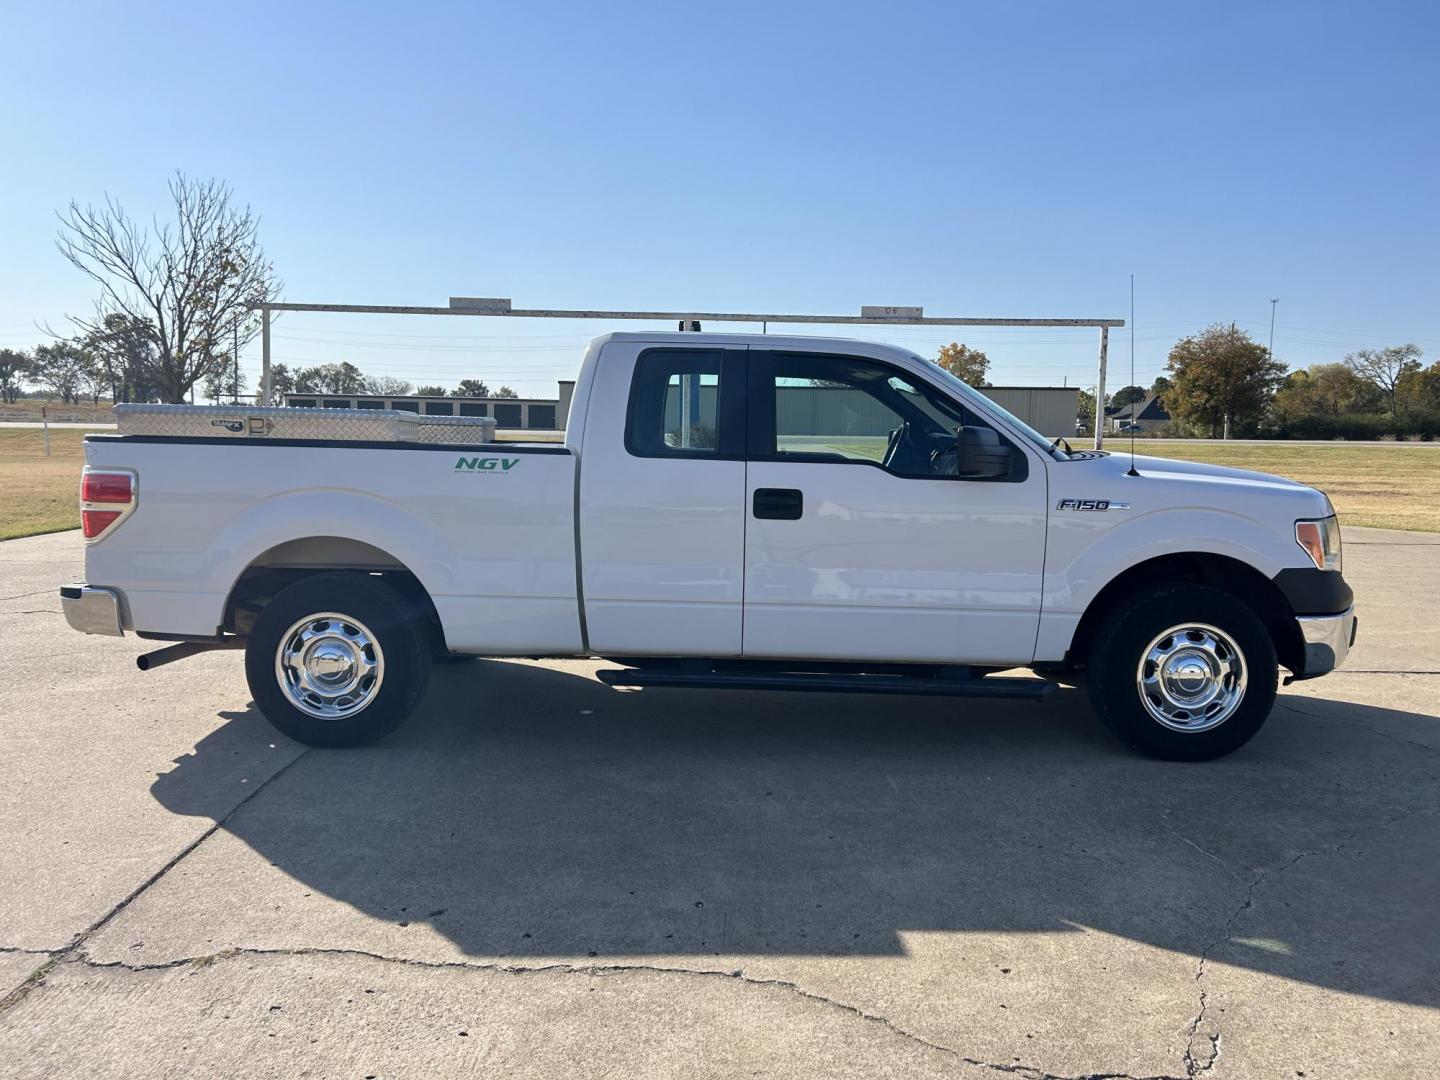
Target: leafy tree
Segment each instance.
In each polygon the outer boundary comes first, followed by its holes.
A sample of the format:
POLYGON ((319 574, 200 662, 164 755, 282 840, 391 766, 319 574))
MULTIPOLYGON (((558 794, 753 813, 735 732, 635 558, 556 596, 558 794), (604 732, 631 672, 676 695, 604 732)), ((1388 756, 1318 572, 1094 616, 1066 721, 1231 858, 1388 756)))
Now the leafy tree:
POLYGON ((74 341, 62 340, 50 345, 41 345, 36 348, 34 356, 34 379, 54 394, 60 397, 63 403, 70 404, 78 402, 81 389, 87 379, 87 370, 93 363, 93 357, 74 341))
POLYGON ((502 386, 494 392, 494 397, 499 398, 513 399, 518 397, 517 393, 508 386, 502 386))
POLYGON ((1111 399, 1111 405, 1117 408, 1122 408, 1133 403, 1144 401, 1149 396, 1144 388, 1133 385, 1127 385, 1114 393, 1111 399))
POLYGON ((1170 379, 1163 375, 1158 375, 1152 384, 1150 389, 1150 393, 1162 397, 1170 389, 1171 385, 1170 379))
POLYGON ((175 215, 174 223, 145 225, 128 216, 119 203, 108 197, 100 209, 71 202, 63 220, 57 246, 67 260, 101 286, 94 317, 71 317, 84 335, 105 331, 107 316, 118 314, 150 326, 155 351, 151 375, 163 400, 179 404, 196 383, 225 365, 236 334, 242 346, 258 333, 258 315, 248 306, 274 297, 280 287, 258 241, 258 220, 248 208, 232 207, 230 190, 217 181, 194 181, 179 173, 169 184, 175 215))
POLYGON ((1172 382, 1165 399, 1167 409, 1174 417, 1198 429, 1218 436, 1228 415, 1232 424, 1243 429, 1257 424, 1285 376, 1285 365, 1271 357, 1267 349, 1233 326, 1216 325, 1195 336, 1184 338, 1171 349, 1168 366, 1172 382))
POLYGON ((1397 415, 1398 389, 1401 380, 1405 375, 1421 370, 1420 359, 1422 351, 1417 345, 1407 344, 1377 350, 1367 349, 1348 355, 1345 360, 1355 373, 1375 385, 1385 397, 1391 416, 1397 415))
POLYGON ((418 386, 415 392, 417 396, 436 396, 441 397, 446 396, 446 389, 442 386, 434 385, 418 386))
POLYGON ((942 346, 934 362, 972 387, 988 387, 987 375, 990 362, 985 353, 956 342, 942 346))
POLYGON ((1077 414, 1076 418, 1086 430, 1092 430, 1094 425, 1096 401, 1094 391, 1083 389, 1078 390, 1077 399, 1077 414))
POLYGON ((20 351, 7 348, 0 350, 0 400, 13 404, 18 398, 24 384, 32 377, 34 365, 30 354, 20 351))
POLYGON ((1276 416, 1283 421, 1293 421, 1304 417, 1349 415, 1371 409, 1379 403, 1380 394, 1373 384, 1357 375, 1351 367, 1344 363, 1315 364, 1304 370, 1291 372, 1277 392, 1273 404, 1276 416))
MULTIPOLYGON (((230 401, 238 402, 245 392, 245 377, 243 371, 237 371, 232 358, 225 366, 207 376, 204 385, 204 395, 208 400, 219 403, 230 401)), ((272 390, 273 388, 273 365, 272 367, 272 390)))
POLYGON ((1403 405, 1413 409, 1428 410, 1440 410, 1440 361, 1436 361, 1426 368, 1420 369, 1417 363, 1415 368, 1402 374, 1397 381, 1397 396, 1403 405))
POLYGON ((270 402, 261 401, 262 390, 257 390, 256 397, 257 403, 263 405, 280 405, 284 400, 284 395, 297 392, 296 376, 285 363, 272 363, 271 370, 271 381, 272 393, 270 402))
POLYGON ((382 396, 407 396, 411 394, 413 387, 409 381, 397 377, 385 376, 370 376, 365 379, 366 392, 373 395, 382 396))
POLYGON ((82 337, 83 346, 94 356, 100 373, 109 387, 112 401, 150 401, 159 395, 159 389, 154 380, 156 351, 154 326, 148 319, 138 319, 120 312, 113 312, 106 315, 82 337))
POLYGON ((298 370, 295 374, 296 392, 344 395, 358 395, 366 393, 366 380, 359 368, 347 361, 338 364, 332 363, 298 370))
POLYGON ((484 380, 468 378, 461 380, 452 393, 453 397, 460 397, 483 398, 492 396, 490 390, 484 380))

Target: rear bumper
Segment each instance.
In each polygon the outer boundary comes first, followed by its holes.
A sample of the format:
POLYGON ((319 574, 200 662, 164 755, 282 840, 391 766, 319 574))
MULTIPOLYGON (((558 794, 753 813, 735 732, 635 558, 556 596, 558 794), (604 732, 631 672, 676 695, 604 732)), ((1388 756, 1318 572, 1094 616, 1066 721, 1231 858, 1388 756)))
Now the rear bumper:
POLYGON ((89 586, 82 583, 63 586, 60 590, 62 609, 68 624, 74 629, 83 633, 113 636, 123 636, 120 596, 115 590, 89 586))
POLYGON ((1303 640, 1303 670, 1293 674, 1296 679, 1307 679, 1326 674, 1342 664, 1354 642, 1358 624, 1353 605, 1338 615, 1300 616, 1295 619, 1303 640))

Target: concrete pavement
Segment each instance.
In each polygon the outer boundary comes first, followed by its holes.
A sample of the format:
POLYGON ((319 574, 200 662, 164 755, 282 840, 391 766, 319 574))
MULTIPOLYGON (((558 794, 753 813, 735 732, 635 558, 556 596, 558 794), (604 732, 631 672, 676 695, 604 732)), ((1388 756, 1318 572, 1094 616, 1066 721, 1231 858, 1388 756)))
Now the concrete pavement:
POLYGON ((615 692, 594 680, 592 663, 477 663, 441 668, 421 713, 383 745, 360 751, 307 751, 278 737, 250 707, 237 654, 209 654, 142 675, 132 664, 141 642, 75 636, 63 623, 53 589, 80 574, 76 533, 0 543, 0 997, 0 1059, 14 1076, 450 1076, 490 1069, 530 1076, 1029 1076, 1397 1077, 1423 1074, 1440 1051, 1440 798, 1440 645, 1428 614, 1440 609, 1440 536, 1347 529, 1347 572, 1361 603, 1361 638, 1345 673, 1288 688, 1269 724, 1247 748, 1222 762, 1187 766, 1133 757, 1102 731, 1080 693, 1063 690, 1041 704, 737 693, 615 692))

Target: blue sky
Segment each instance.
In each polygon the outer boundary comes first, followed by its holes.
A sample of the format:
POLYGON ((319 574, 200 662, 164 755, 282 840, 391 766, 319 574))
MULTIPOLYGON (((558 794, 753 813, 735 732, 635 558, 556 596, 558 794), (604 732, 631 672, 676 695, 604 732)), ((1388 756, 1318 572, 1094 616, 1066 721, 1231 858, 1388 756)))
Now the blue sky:
MULTIPOLYGON (((450 294, 512 296, 518 306, 855 312, 862 303, 923 304, 930 315, 1127 316, 1130 273, 1137 275, 1137 372, 1148 384, 1177 336, 1232 319, 1265 341, 1272 297, 1279 297, 1276 354, 1294 365, 1337 359, 1355 348, 1413 341, 1440 357, 1440 124, 1434 52, 1440 21, 1435 5, 1378 3, 892 4, 378 4, 155 5, 74 3, 11 5, 4 16, 6 64, 0 66, 0 344, 27 347, 43 339, 34 326, 89 309, 94 289, 54 252, 55 210, 111 194, 140 215, 164 209, 166 177, 175 170, 223 179, 263 216, 262 238, 293 301, 442 304, 450 294)), ((291 315, 276 326, 275 357, 295 364, 350 359, 368 371, 448 384, 470 374, 546 396, 572 371, 595 324, 291 315)), ((927 352, 955 336, 989 352, 995 383, 1093 383, 1095 340, 1091 332, 882 329, 867 334, 927 352)), ((1112 387, 1128 375, 1129 330, 1112 338, 1112 387)))

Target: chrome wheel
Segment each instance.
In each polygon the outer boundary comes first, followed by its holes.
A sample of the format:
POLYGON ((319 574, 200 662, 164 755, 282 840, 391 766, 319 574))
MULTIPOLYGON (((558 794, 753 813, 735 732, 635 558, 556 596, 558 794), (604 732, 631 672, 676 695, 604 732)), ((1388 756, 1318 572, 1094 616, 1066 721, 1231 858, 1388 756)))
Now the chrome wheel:
POLYGON ((1216 728, 1234 713, 1244 697, 1247 678, 1244 656, 1231 637, 1212 625, 1195 623, 1177 625, 1156 636, 1143 653, 1135 676, 1140 697, 1151 717, 1167 728, 1184 732, 1200 732, 1216 728))
POLYGON ((384 655, 376 637, 363 623, 342 614, 328 612, 310 615, 294 623, 282 637, 276 654, 275 671, 280 687, 294 707, 313 717, 326 720, 342 719, 355 715, 372 703, 379 691, 384 673, 384 655))

